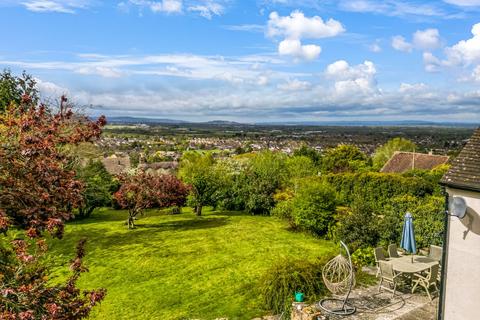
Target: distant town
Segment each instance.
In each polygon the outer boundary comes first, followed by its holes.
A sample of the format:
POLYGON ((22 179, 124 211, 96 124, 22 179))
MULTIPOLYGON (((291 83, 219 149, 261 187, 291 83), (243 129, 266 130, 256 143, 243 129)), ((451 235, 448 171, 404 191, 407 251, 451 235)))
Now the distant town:
POLYGON ((144 169, 159 171, 167 171, 176 169, 180 158, 185 151, 211 152, 218 158, 263 150, 278 151, 290 155, 304 145, 321 152, 327 148, 334 147, 340 144, 353 144, 368 155, 372 155, 376 148, 395 137, 402 137, 414 141, 418 148, 412 152, 454 156, 459 152, 473 132, 473 128, 462 126, 458 127, 440 126, 326 126, 300 125, 252 125, 226 122, 194 123, 138 123, 122 124, 118 122, 107 126, 101 139, 94 144, 98 149, 94 154, 103 154, 103 161, 110 173, 117 174, 139 166, 144 169))

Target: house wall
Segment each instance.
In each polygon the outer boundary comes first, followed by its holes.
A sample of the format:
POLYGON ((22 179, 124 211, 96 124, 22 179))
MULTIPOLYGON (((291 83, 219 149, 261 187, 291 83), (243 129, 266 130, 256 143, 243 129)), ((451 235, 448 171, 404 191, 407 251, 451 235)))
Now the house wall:
POLYGON ((450 199, 454 196, 461 196, 466 200, 467 206, 467 215, 461 220, 456 217, 449 217, 449 227, 447 237, 447 246, 446 269, 445 292, 444 319, 451 320, 455 320, 460 319, 464 320, 475 319, 480 319, 479 311, 480 305, 480 193, 456 189, 447 188, 450 199))

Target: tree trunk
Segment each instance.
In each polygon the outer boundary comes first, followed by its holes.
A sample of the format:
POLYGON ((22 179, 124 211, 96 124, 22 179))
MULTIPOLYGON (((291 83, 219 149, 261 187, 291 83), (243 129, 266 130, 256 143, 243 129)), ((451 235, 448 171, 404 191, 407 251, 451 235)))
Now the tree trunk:
POLYGON ((127 221, 128 229, 133 229, 135 227, 134 222, 134 217, 135 217, 133 213, 131 212, 129 212, 129 216, 127 221))
POLYGON ((79 219, 83 219, 85 216, 84 208, 83 207, 79 207, 78 209, 78 213, 77 218, 79 219))
POLYGON ((202 214, 202 207, 204 206, 200 205, 197 205, 195 208, 195 212, 196 216, 201 216, 202 214))
POLYGON ((92 213, 95 209, 96 207, 94 206, 89 208, 88 208, 85 214, 86 219, 87 218, 90 217, 92 213))
POLYGON ((182 208, 177 206, 176 206, 172 208, 172 214, 176 215, 177 214, 181 214, 182 210, 182 208))

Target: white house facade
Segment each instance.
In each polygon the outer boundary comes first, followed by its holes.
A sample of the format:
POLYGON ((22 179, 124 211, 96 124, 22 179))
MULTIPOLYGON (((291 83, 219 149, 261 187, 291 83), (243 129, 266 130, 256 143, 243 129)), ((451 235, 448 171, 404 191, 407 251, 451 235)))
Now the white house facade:
POLYGON ((447 193, 449 206, 448 210, 449 214, 446 218, 446 228, 444 248, 442 288, 439 315, 439 319, 454 320, 460 319, 465 320, 473 320, 480 319, 480 127, 474 134, 459 155, 453 162, 450 170, 446 173, 441 182, 445 187, 447 193), (462 218, 452 215, 457 214, 459 210, 466 215, 462 218), (459 203, 454 203, 455 197, 459 203))

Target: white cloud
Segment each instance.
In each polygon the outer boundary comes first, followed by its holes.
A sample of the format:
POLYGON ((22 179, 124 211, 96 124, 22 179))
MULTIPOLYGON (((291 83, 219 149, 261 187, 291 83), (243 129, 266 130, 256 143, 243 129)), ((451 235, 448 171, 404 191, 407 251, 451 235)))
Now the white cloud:
POLYGON ((122 10, 127 11, 129 6, 133 6, 138 7, 140 11, 144 8, 148 8, 155 13, 165 13, 169 14, 176 13, 182 13, 184 8, 189 12, 195 13, 205 18, 210 19, 215 16, 219 16, 225 13, 225 4, 229 0, 155 0, 129 0, 126 2, 121 2, 119 5, 122 10))
POLYGON ((422 83, 417 83, 411 84, 405 83, 401 83, 399 88, 399 92, 402 93, 414 93, 423 92, 428 89, 428 86, 426 84, 422 83))
POLYGON ((278 71, 272 72, 268 68, 274 65, 282 64, 283 60, 271 56, 253 55, 238 57, 206 56, 183 54, 176 55, 170 54, 161 55, 133 56, 126 55, 110 56, 95 54, 82 54, 77 56, 77 61, 51 61, 39 62, 8 60, 0 60, 0 64, 30 70, 50 70, 70 72, 87 76, 99 76, 109 78, 127 78, 131 76, 173 77, 194 80, 208 80, 223 81, 233 84, 243 83, 248 84, 259 84, 259 77, 266 76, 274 80, 303 75, 298 73, 278 71))
POLYGON ((392 38, 392 43, 391 41, 392 46, 395 50, 407 52, 411 52, 413 48, 413 46, 411 43, 407 42, 403 36, 398 35, 393 37, 392 38))
POLYGON ((350 66, 346 60, 339 60, 327 66, 325 73, 326 77, 335 81, 334 86, 336 94, 340 97, 345 97, 359 95, 369 95, 378 93, 377 84, 375 77, 376 73, 376 69, 374 63, 370 61, 365 61, 364 63, 354 66, 350 66))
POLYGON ((158 2, 154 4, 150 5, 153 12, 177 13, 183 12, 182 11, 182 1, 180 0, 163 0, 162 2, 158 2))
POLYGON ((340 7, 346 11, 359 12, 387 13, 388 9, 388 5, 384 3, 370 1, 360 0, 356 0, 352 1, 343 1, 340 3, 340 7))
POLYGON ((113 68, 106 67, 100 66, 91 67, 85 66, 87 67, 82 67, 74 70, 74 72, 81 74, 88 75, 98 75, 102 77, 109 78, 117 78, 122 77, 123 73, 113 68))
POLYGON ((382 49, 378 42, 376 42, 372 44, 368 47, 371 52, 378 53, 382 51, 382 49))
POLYGON ((204 3, 190 6, 188 8, 189 11, 197 12, 199 15, 205 18, 210 19, 214 16, 219 16, 223 14, 225 10, 224 6, 221 4, 217 2, 213 1, 205 1, 204 3))
POLYGON ((416 48, 424 50, 432 50, 437 48, 441 45, 440 40, 439 31, 436 29, 431 28, 429 29, 421 30, 417 30, 413 35, 413 44, 416 48))
POLYGON ((345 11, 358 12, 365 12, 390 16, 395 16, 408 18, 411 17, 443 17, 448 16, 448 13, 432 3, 424 4, 415 4, 411 2, 401 1, 383 1, 361 0, 344 0, 340 2, 339 7, 345 11))
POLYGON ((269 82, 269 78, 266 76, 262 75, 258 77, 257 84, 261 86, 264 86, 268 84, 269 82))
POLYGON ((444 58, 439 58, 430 52, 424 52, 423 59, 426 71, 431 72, 437 72, 444 68, 450 68, 455 70, 457 75, 457 80, 461 82, 478 81, 479 71, 478 66, 480 66, 480 22, 471 27, 472 38, 461 40, 452 46, 444 48, 444 58))
POLYGON ((258 32, 263 32, 265 31, 265 27, 264 25, 250 24, 244 24, 242 25, 228 25, 224 26, 225 29, 235 31, 258 32))
POLYGON ((290 80, 292 79, 288 79, 287 82, 279 84, 277 87, 281 90, 288 91, 299 91, 311 89, 312 85, 311 83, 307 81, 303 81, 296 79, 290 80))
MULTIPOLYGON (((93 114, 169 117, 187 119, 196 121, 215 118, 254 121, 260 119, 274 118, 291 120, 298 116, 304 119, 317 119, 321 117, 366 117, 372 119, 415 119, 450 120, 450 116, 461 120, 480 121, 480 92, 461 91, 461 87, 433 88, 422 83, 404 83, 392 89, 383 90, 376 80, 377 71, 374 62, 368 61, 355 65, 343 60, 336 61, 326 67, 322 77, 315 73, 298 73, 282 71, 288 63, 271 56, 220 57, 216 56, 174 55, 133 56, 129 55, 106 56, 92 53, 74 56, 66 61, 23 62, 19 61, 0 61, 0 65, 7 65, 19 70, 28 69, 35 74, 37 69, 50 70, 65 83, 60 84, 44 77, 39 84, 43 96, 55 98, 64 93, 70 93, 71 100, 80 105, 93 105, 93 114), (122 78, 111 77, 108 81, 96 81, 94 87, 88 80, 92 73, 108 76, 110 72, 122 72, 122 78), (79 70, 90 75, 78 74, 79 70)), ((479 75, 480 70, 473 70, 472 77, 479 75)))
POLYGON ((271 37, 275 37, 279 36, 285 38, 278 44, 278 53, 281 55, 288 55, 294 57, 296 61, 303 60, 313 60, 319 57, 322 50, 320 46, 315 44, 302 45, 302 39, 317 39, 337 36, 345 30, 341 23, 335 20, 331 19, 325 22, 320 16, 306 17, 301 11, 294 11, 288 16, 279 16, 278 12, 273 12, 269 15, 269 19, 267 25, 267 36, 271 37))
POLYGON ((272 12, 269 16, 267 35, 271 37, 280 36, 290 39, 301 39, 305 38, 312 39, 317 39, 337 36, 345 31, 345 29, 341 23, 333 19, 329 19, 325 23, 322 18, 318 16, 310 17, 312 18, 306 17, 301 11, 293 11, 290 15, 282 17, 276 12, 272 12))
POLYGON ((480 0, 444 0, 444 2, 455 5, 463 7, 469 7, 480 6, 480 0))
POLYGON ((466 40, 462 40, 453 46, 445 49, 445 52, 447 56, 446 64, 451 65, 458 65, 463 64, 468 65, 478 63, 480 63, 480 22, 472 26, 471 32, 473 36, 472 38, 466 40))
POLYGON ((479 65, 477 66, 476 66, 472 72, 472 75, 471 75, 474 81, 479 82, 480 82, 480 65, 479 65))
POLYGON ((163 0, 159 1, 141 0, 128 0, 128 2, 122 2, 118 5, 121 7, 124 7, 128 5, 132 5, 141 8, 146 8, 150 9, 154 13, 165 13, 169 14, 176 13, 181 13, 182 11, 183 4, 182 0, 163 0))
POLYGON ((430 52, 424 52, 423 55, 423 60, 426 72, 435 72, 439 71, 441 66, 442 66, 442 62, 430 52))
POLYGON ((35 78, 36 84, 37 82, 37 87, 42 97, 42 99, 47 99, 47 100, 60 98, 59 97, 64 94, 69 94, 69 90, 65 88, 54 83, 37 78, 35 78))
POLYGON ((308 60, 310 61, 316 59, 320 55, 321 51, 321 47, 316 45, 302 45, 300 40, 290 39, 285 39, 279 43, 278 49, 279 55, 287 55, 292 56, 298 59, 304 60, 308 60))
POLYGON ((436 29, 430 28, 423 30, 417 30, 412 36, 412 42, 408 42, 403 36, 399 35, 392 37, 392 47, 396 50, 406 52, 410 52, 414 49, 422 50, 425 51, 429 50, 433 50, 441 46, 441 43, 439 31, 436 29))
POLYGON ((348 62, 344 60, 339 60, 327 66, 325 73, 327 77, 332 79, 339 80, 355 79, 356 78, 366 76, 373 76, 377 73, 374 64, 370 61, 366 61, 362 64, 355 66, 350 66, 348 62))
POLYGON ((78 9, 84 9, 88 7, 91 1, 87 0, 28 0, 20 3, 28 10, 35 12, 47 12, 68 13, 73 14, 78 9))

